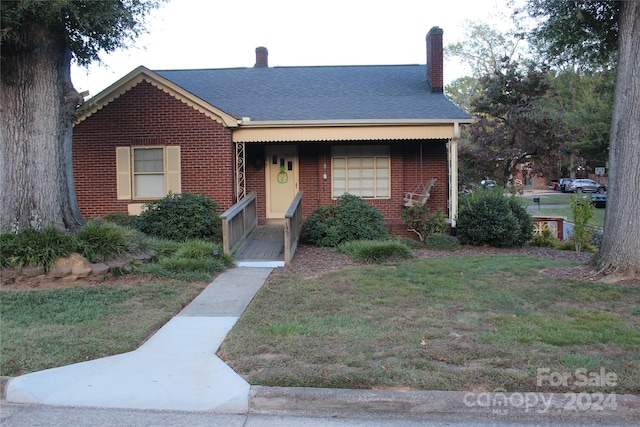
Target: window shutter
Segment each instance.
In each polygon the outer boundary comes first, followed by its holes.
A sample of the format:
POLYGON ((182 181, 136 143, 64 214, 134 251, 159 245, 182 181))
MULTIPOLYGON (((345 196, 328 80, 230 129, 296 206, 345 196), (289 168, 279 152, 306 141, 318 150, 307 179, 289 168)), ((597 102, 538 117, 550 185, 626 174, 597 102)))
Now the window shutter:
POLYGON ((181 169, 180 146, 166 146, 166 184, 167 194, 170 192, 174 194, 181 194, 181 169))
POLYGON ((117 199, 121 200, 124 199, 132 199, 131 188, 131 166, 130 147, 116 147, 117 181, 117 199))

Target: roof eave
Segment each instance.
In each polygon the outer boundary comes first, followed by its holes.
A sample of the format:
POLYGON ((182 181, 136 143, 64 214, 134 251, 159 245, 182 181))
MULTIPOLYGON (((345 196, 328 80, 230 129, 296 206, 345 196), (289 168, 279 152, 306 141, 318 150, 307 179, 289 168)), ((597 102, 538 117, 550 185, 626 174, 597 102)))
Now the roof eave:
POLYGON ((442 125, 469 124, 474 122, 474 118, 454 118, 432 119, 348 119, 326 120, 252 120, 244 116, 238 123, 240 127, 250 128, 267 128, 276 127, 280 128, 291 127, 315 127, 356 126, 391 126, 442 125))

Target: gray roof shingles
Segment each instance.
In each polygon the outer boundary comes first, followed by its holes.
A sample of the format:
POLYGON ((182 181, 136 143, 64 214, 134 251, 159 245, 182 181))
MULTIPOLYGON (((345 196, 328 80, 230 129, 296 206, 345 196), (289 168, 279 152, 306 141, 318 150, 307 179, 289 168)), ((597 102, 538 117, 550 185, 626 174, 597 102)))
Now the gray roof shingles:
POLYGON ((169 70, 155 70, 156 73, 203 100, 229 114, 239 117, 248 117, 255 121, 363 120, 442 119, 469 119, 469 115, 455 105, 442 93, 432 93, 426 77, 426 65, 381 65, 377 66, 327 66, 169 70))

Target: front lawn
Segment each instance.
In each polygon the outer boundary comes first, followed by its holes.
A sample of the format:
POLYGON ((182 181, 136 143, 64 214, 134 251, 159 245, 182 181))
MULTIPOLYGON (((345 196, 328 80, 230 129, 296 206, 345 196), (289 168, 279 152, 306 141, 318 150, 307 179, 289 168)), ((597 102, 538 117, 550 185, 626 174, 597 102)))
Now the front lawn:
POLYGON ((0 311, 2 318, 0 325, 0 376, 15 376, 31 372, 112 355, 134 350, 182 308, 198 295, 207 284, 202 282, 154 281, 132 282, 132 275, 110 285, 78 286, 44 290, 0 290, 0 311))
POLYGON ((356 267, 307 279, 294 275, 272 274, 224 342, 219 355, 252 384, 271 386, 487 391, 495 390, 560 392, 570 390, 598 392, 640 393, 640 288, 626 285, 605 285, 566 279, 547 273, 547 269, 572 267, 570 262, 529 256, 508 254, 498 255, 455 256, 414 260, 384 265, 356 267), (588 374, 603 371, 616 374, 616 383, 604 386, 574 387, 576 369, 585 369, 588 374), (552 373, 570 373, 574 379, 566 386, 550 387, 547 380, 538 388, 537 373, 539 368, 552 373))

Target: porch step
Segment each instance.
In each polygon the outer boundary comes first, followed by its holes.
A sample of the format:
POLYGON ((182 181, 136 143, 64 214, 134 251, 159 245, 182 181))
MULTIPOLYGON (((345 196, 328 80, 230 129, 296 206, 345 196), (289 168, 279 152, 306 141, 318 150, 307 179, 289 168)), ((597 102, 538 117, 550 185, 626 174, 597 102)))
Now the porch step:
POLYGON ((248 260, 244 260, 242 261, 235 261, 235 265, 239 267, 250 267, 269 268, 284 267, 286 262, 282 261, 278 261, 248 260))

